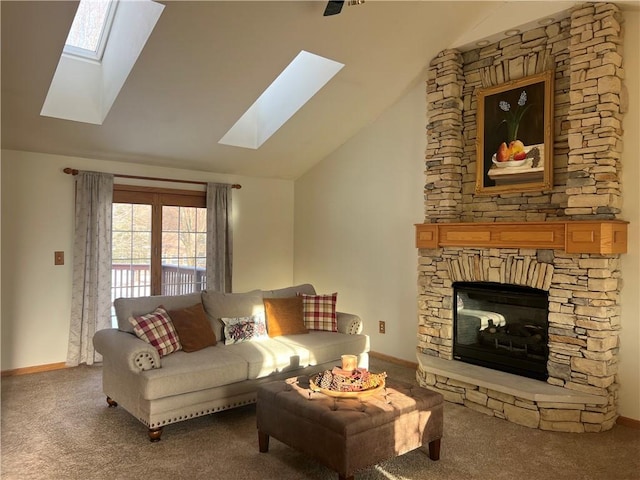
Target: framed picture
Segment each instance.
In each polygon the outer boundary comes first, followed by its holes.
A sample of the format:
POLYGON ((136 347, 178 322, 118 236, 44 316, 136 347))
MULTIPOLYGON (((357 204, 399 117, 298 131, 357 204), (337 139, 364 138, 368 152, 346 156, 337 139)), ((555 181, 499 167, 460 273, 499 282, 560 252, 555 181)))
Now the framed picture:
POLYGON ((554 80, 553 70, 545 72, 491 87, 477 90, 477 132, 476 145, 477 151, 476 184, 475 193, 481 195, 505 193, 549 190, 553 188, 553 114, 554 80))

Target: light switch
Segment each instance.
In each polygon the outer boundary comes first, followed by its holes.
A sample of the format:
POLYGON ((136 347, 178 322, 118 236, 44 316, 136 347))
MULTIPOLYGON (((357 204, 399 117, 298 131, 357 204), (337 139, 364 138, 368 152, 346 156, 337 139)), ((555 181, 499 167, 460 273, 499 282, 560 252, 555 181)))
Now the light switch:
POLYGON ((58 251, 54 252, 54 265, 64 265, 64 252, 62 251, 58 251))

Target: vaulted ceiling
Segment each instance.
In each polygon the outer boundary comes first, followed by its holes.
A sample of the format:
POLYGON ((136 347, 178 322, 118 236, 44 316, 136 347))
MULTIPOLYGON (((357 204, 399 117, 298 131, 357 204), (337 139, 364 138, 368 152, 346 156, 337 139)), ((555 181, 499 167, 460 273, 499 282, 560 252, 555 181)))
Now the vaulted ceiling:
POLYGON ((362 5, 344 7, 340 15, 324 17, 325 1, 195 1, 162 1, 166 8, 102 126, 40 116, 40 112, 77 6, 77 2, 51 1, 1 1, 2 67, 2 148, 175 167, 214 172, 287 179, 297 178, 382 114, 391 105, 423 78, 430 59, 443 49, 462 45, 541 17, 573 2, 506 2, 384 1, 368 0, 362 5), (258 150, 220 145, 218 141, 263 91, 302 49, 344 63, 345 67, 258 150), (508 11, 522 11, 522 18, 509 18, 508 11))

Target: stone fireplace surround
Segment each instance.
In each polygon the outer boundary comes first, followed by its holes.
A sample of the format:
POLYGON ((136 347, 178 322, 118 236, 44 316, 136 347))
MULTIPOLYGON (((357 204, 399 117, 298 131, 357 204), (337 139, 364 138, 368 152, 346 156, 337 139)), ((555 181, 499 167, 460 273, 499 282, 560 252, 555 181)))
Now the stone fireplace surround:
MULTIPOLYGON (((427 92, 428 110, 425 199, 425 223, 525 221, 540 222, 583 220, 615 220, 620 211, 620 142, 625 101, 622 61, 622 32, 619 9, 610 3, 575 6, 569 17, 548 26, 537 28, 482 48, 463 53, 452 50, 442 51, 430 64, 427 92), (555 74, 554 187, 552 191, 475 196, 476 90, 537 73, 553 67, 555 74)), ((617 378, 619 315, 620 254, 568 253, 562 249, 471 246, 444 246, 419 249, 418 270, 418 380, 423 386, 440 391, 446 399, 490 415, 531 427, 555 431, 594 432, 612 429, 617 417, 617 378), (489 281, 541 288, 549 293, 549 381, 542 382, 452 361, 453 281, 489 281)))

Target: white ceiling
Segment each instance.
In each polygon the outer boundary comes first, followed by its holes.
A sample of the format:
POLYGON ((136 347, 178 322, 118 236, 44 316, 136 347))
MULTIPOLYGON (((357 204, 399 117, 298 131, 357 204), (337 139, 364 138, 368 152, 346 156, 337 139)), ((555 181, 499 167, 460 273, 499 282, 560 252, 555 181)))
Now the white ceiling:
POLYGON ((155 29, 102 126, 39 116, 40 112, 76 9, 77 2, 1 1, 2 68, 2 148, 22 150, 261 177, 296 179, 375 119, 419 81, 424 81, 427 64, 440 50, 481 39, 559 10, 574 2, 513 2, 523 15, 504 20, 505 2, 385 1, 367 0, 365 4, 344 7, 341 14, 323 18, 326 1, 226 1, 168 1, 155 29), (344 63, 344 68, 257 151, 218 144, 218 141, 301 49, 344 63))

